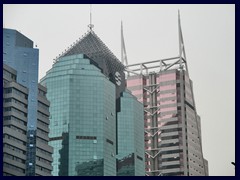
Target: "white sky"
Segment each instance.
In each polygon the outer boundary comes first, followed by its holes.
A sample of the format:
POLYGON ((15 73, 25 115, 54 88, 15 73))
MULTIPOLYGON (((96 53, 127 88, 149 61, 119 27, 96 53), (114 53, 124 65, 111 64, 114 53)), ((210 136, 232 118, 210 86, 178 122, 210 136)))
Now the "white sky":
MULTIPOLYGON (((157 4, 149 5, 113 5, 100 4, 96 5, 92 5, 93 23, 95 32, 116 56, 120 59, 120 21, 123 20, 124 35, 129 64, 155 60, 162 58, 174 57, 178 55, 178 37, 177 10, 180 9, 181 15, 181 21, 189 71, 193 84, 196 105, 198 113, 201 117, 203 149, 204 157, 209 161, 209 169, 210 175, 235 175, 235 169, 231 162, 235 160, 235 5, 182 5, 184 4, 176 5, 157 4)), ((45 5, 3 5, 3 26, 6 28, 16 29, 32 40, 37 44, 40 52, 39 73, 39 79, 45 75, 46 71, 50 69, 54 58, 80 37, 88 30, 87 26, 89 23, 89 5, 54 5, 49 4, 45 5)))

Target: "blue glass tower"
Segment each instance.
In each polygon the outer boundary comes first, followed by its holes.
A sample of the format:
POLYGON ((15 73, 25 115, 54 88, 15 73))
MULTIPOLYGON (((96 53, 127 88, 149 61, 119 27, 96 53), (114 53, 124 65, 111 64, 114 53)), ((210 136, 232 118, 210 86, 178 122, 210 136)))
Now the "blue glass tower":
POLYGON ((28 89, 27 121, 27 140, 26 167, 26 175, 35 176, 36 172, 35 168, 39 168, 39 171, 44 171, 41 175, 46 175, 51 173, 51 168, 48 164, 46 169, 36 164, 36 154, 38 154, 38 161, 46 162, 51 164, 51 157, 50 159, 52 149, 47 145, 48 141, 48 119, 49 113, 48 109, 49 103, 45 98, 45 95, 39 95, 41 94, 45 94, 46 89, 42 88, 38 84, 38 78, 39 50, 32 47, 34 42, 22 34, 15 30, 9 29, 3 29, 3 63, 16 70, 17 74, 17 78, 16 81, 28 89), (46 159, 40 158, 39 151, 47 153, 46 159), (38 124, 43 123, 44 127, 38 124))
MULTIPOLYGON (((37 112, 37 107, 38 101, 37 103, 38 87, 38 68, 39 60, 38 62, 39 54, 39 50, 33 48, 33 41, 26 37, 22 34, 15 30, 9 29, 3 29, 3 63, 4 63, 13 68, 18 72, 17 82, 21 84, 29 89, 28 102, 28 121, 27 126, 28 130, 28 134, 36 134, 37 112)), ((28 136, 27 149, 28 147, 27 156, 27 164, 32 163, 33 165, 27 167, 26 174, 29 175, 34 175, 35 171, 34 168, 35 160, 36 146, 29 147, 30 144, 36 144, 36 136, 32 137, 28 136)))

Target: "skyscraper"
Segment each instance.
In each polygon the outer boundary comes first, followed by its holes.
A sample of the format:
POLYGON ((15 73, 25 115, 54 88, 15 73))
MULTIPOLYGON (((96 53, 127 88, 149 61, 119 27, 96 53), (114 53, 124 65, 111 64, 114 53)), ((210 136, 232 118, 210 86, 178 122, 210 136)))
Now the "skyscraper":
POLYGON ((60 58, 58 62, 54 64, 52 69, 48 72, 46 77, 42 82, 49 90, 47 96, 51 104, 50 110, 51 114, 50 123, 50 145, 54 147, 53 162, 53 175, 67 176, 82 175, 115 175, 116 135, 115 90, 115 86, 102 74, 100 69, 90 64, 90 60, 83 55, 79 54, 60 58))
MULTIPOLYGON (((9 80, 9 84, 20 84, 17 88, 11 87, 3 90, 10 93, 16 94, 22 98, 19 103, 15 96, 7 98, 5 101, 14 102, 9 104, 9 111, 15 110, 19 114, 11 115, 12 111, 7 113, 10 114, 3 118, 7 118, 12 122, 12 120, 18 119, 26 125, 26 132, 23 133, 27 140, 21 139, 24 150, 26 154, 26 167, 24 171, 25 175, 50 175, 52 168, 50 164, 52 160, 51 158, 52 148, 48 144, 48 138, 49 110, 48 112, 49 104, 46 98, 46 88, 45 88, 38 84, 38 49, 33 48, 33 41, 17 31, 10 29, 3 29, 3 64, 7 65, 6 68, 6 74, 12 73, 13 79, 9 80), (20 85, 24 87, 19 90, 20 85)), ((12 129, 13 125, 10 125, 12 129)), ((17 136, 12 138, 18 138, 17 136)))
POLYGON ((126 67, 129 75, 127 78, 127 87, 138 99, 144 105, 145 139, 146 176, 150 176, 195 176, 208 175, 207 162, 203 157, 201 135, 200 116, 198 116, 194 99, 192 82, 189 77, 185 52, 180 21, 180 15, 179 18, 179 56, 171 58, 163 59, 130 65, 126 67))
POLYGON ((144 151, 143 140, 143 113, 141 106, 125 89, 126 84, 125 81, 124 66, 92 30, 92 25, 90 25, 90 29, 88 33, 57 58, 52 67, 41 81, 42 84, 48 88, 48 92, 47 96, 51 104, 50 109, 51 116, 50 121, 50 144, 54 147, 53 160, 53 175, 78 176, 113 176, 117 175, 117 165, 116 161, 117 155, 121 151, 118 148, 118 139, 122 139, 117 132, 119 128, 116 126, 128 121, 117 116, 122 110, 122 104, 127 103, 122 99, 133 98, 132 102, 134 108, 136 103, 137 108, 133 109, 129 115, 128 123, 132 124, 132 129, 136 123, 140 130, 130 129, 136 133, 131 133, 136 140, 131 140, 125 143, 137 143, 128 145, 133 148, 127 152, 133 154, 134 158, 141 157, 141 161, 133 165, 138 167, 133 175, 144 172, 144 159, 143 155, 144 151), (140 110, 140 115, 133 111, 140 110))

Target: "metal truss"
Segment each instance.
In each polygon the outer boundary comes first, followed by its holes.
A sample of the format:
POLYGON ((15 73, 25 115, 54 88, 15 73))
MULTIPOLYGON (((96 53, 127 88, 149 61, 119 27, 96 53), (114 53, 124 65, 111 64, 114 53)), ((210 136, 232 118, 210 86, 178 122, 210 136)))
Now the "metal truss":
POLYGON ((139 63, 128 65, 125 67, 125 71, 129 73, 128 74, 129 76, 134 75, 148 75, 150 70, 151 70, 150 74, 151 73, 154 71, 155 73, 159 73, 159 72, 168 70, 172 69, 176 69, 187 70, 187 66, 186 61, 183 57, 179 56, 175 57, 162 59, 139 63))
MULTIPOLYGON (((153 171, 146 171, 149 173, 154 173, 158 172, 160 173, 156 176, 163 176, 163 173, 162 175, 161 170, 155 170, 153 171)), ((146 176, 151 176, 149 174, 145 173, 146 176)))
POLYGON ((145 133, 151 135, 149 136, 154 137, 157 133, 161 133, 160 127, 152 127, 150 128, 145 128, 145 132, 144 130, 145 133), (158 129, 154 134, 150 134, 152 133, 147 131, 148 129, 152 129, 150 130, 154 129, 158 129))

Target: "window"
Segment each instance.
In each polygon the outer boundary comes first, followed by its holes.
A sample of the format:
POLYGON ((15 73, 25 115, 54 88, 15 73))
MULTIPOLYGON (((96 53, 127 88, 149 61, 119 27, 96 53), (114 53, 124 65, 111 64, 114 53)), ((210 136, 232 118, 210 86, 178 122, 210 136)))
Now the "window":
POLYGON ((63 140, 63 137, 61 136, 57 137, 55 137, 49 138, 49 141, 62 140, 63 140))
POLYGON ((15 147, 8 144, 4 144, 3 147, 7 148, 14 151, 18 153, 20 153, 25 155, 26 153, 26 152, 20 149, 15 147))
POLYGON ((106 139, 106 142, 110 143, 112 146, 114 144, 113 141, 112 141, 108 139, 106 139))
POLYGON ((137 155, 137 158, 142 161, 143 159, 143 158, 137 155))
POLYGON ((38 101, 38 106, 44 109, 44 110, 48 110, 48 106, 38 101))
POLYGON ((5 167, 8 167, 9 168, 17 171, 23 173, 25 173, 25 170, 15 166, 7 163, 3 163, 4 168, 5 167))
POLYGON ((38 111, 38 115, 41 117, 49 119, 47 118, 49 117, 45 114, 43 114, 43 113, 38 111))
POLYGON ((37 139, 36 140, 42 143, 47 144, 48 144, 48 141, 44 139, 37 137, 37 139))
POLYGON ((76 139, 80 139, 89 140, 96 140, 98 138, 94 136, 76 136, 76 139))
POLYGON ((46 92, 42 91, 43 90, 38 89, 38 94, 45 97, 46 96, 46 92))
POLYGON ((4 110, 4 112, 11 111, 11 107, 5 107, 4 110))

